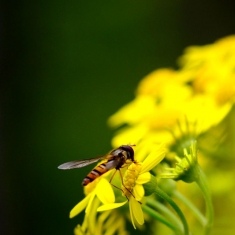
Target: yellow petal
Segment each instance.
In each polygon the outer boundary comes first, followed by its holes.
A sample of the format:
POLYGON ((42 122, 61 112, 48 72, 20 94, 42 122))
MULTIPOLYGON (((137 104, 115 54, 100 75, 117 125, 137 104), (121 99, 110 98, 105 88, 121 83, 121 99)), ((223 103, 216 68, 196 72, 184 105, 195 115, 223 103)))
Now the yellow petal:
POLYGON ((98 184, 96 190, 97 197, 98 197, 100 201, 104 204, 114 203, 115 201, 115 197, 112 186, 111 185, 105 178, 102 178, 98 184))
POLYGON ((157 150, 156 151, 152 151, 143 162, 140 174, 145 173, 143 172, 147 172, 154 168, 157 164, 161 162, 165 156, 166 152, 166 150, 164 146, 164 144, 161 144, 157 150))
POLYGON ((91 194, 90 199, 86 208, 85 213, 89 214, 93 206, 93 201, 96 195, 94 190, 92 193, 89 194, 91 194))
POLYGON ((144 184, 150 181, 151 178, 151 174, 149 172, 145 172, 145 173, 139 175, 136 181, 136 184, 144 184))
POLYGON ((83 210, 84 210, 88 203, 91 196, 91 194, 90 194, 87 196, 74 207, 70 212, 70 213, 69 217, 72 218, 78 214, 83 210))
POLYGON ((149 96, 142 95, 138 95, 133 101, 124 106, 117 112, 109 118, 108 123, 111 126, 116 127, 122 124, 123 123, 135 124, 140 122, 143 118, 151 113, 155 110, 155 103, 156 103, 155 99, 149 96))
POLYGON ((82 229, 80 225, 76 225, 78 226, 74 229, 74 234, 77 235, 84 235, 84 231, 83 233, 82 229))
POLYGON ((98 207, 97 211, 100 211, 98 212, 103 211, 114 209, 122 206, 125 204, 126 204, 127 201, 120 203, 112 203, 103 205, 99 207, 98 207))
POLYGON ((133 189, 135 198, 137 201, 141 201, 141 200, 144 196, 145 191, 144 190, 143 186, 138 184, 137 183, 133 189))
POLYGON ((133 197, 131 197, 129 203, 129 208, 131 220, 132 224, 134 228, 135 230, 136 228, 133 214, 132 205, 131 204, 132 198, 135 200, 133 197))
POLYGON ((198 95, 185 104, 184 110, 188 110, 186 112, 186 116, 189 123, 192 123, 197 122, 197 132, 204 132, 206 131, 213 126, 214 126, 221 122, 231 109, 232 105, 232 103, 228 102, 223 105, 217 105, 217 104, 213 97, 212 97, 208 95, 198 95))
POLYGON ((131 197, 130 200, 129 205, 130 203, 130 210, 132 211, 134 219, 139 223, 137 224, 143 225, 144 223, 144 218, 142 209, 140 204, 135 198, 131 197))

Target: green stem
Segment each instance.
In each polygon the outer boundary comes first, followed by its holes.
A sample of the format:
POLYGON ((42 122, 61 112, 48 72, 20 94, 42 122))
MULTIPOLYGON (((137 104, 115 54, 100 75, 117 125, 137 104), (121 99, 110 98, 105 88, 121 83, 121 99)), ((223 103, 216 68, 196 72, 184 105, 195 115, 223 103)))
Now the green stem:
POLYGON ((152 208, 156 209, 164 215, 165 215, 168 220, 169 220, 178 227, 182 229, 182 225, 180 221, 176 215, 163 204, 158 201, 154 200, 150 198, 147 198, 147 205, 151 206, 152 208))
POLYGON ((142 207, 143 211, 144 211, 150 215, 155 219, 163 223, 164 224, 177 234, 182 234, 178 227, 177 227, 170 223, 170 222, 157 212, 148 206, 147 205, 143 205, 142 207))
POLYGON ((200 188, 202 192, 205 199, 206 205, 206 222, 204 225, 204 235, 209 235, 210 233, 210 231, 213 225, 213 221, 214 217, 213 208, 212 202, 209 189, 208 187, 206 178, 203 171, 201 169, 199 165, 198 166, 198 177, 196 178, 196 182, 200 188))
POLYGON ((182 212, 175 202, 163 191, 158 187, 155 189, 155 193, 162 198, 168 202, 173 208, 176 212, 180 218, 182 222, 184 229, 184 233, 185 235, 189 235, 189 231, 187 222, 182 212))
POLYGON ((188 207, 192 212, 198 220, 203 226, 206 224, 206 219, 203 214, 199 211, 197 207, 194 207, 196 206, 183 195, 178 191, 176 189, 173 193, 173 197, 174 196, 188 207))

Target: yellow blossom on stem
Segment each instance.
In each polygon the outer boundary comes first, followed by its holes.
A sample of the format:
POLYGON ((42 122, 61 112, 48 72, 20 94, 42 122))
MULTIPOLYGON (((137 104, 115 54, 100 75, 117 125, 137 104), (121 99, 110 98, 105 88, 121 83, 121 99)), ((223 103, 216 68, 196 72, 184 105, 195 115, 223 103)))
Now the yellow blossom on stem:
POLYGON ((122 191, 124 196, 128 198, 126 201, 118 203, 107 203, 99 207, 96 211, 102 211, 114 209, 120 207, 124 205, 129 201, 129 207, 131 219, 134 228, 136 228, 135 224, 143 225, 144 219, 143 212, 141 206, 141 201, 143 198, 145 193, 143 185, 149 182, 151 178, 150 170, 160 163, 164 157, 166 152, 164 145, 160 145, 156 150, 151 152, 143 161, 144 162, 139 162, 138 159, 129 166, 124 175, 123 180, 122 191))

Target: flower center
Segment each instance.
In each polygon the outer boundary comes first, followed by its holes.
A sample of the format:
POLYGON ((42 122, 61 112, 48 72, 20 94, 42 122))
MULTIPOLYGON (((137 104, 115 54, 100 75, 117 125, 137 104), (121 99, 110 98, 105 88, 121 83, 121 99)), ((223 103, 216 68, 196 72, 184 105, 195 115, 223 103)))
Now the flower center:
POLYGON ((134 162, 128 167, 128 168, 125 173, 123 178, 122 193, 123 191, 122 195, 128 198, 129 198, 129 196, 133 195, 132 192, 134 187, 136 183, 136 181, 139 175, 141 168, 142 167, 140 163, 134 162))

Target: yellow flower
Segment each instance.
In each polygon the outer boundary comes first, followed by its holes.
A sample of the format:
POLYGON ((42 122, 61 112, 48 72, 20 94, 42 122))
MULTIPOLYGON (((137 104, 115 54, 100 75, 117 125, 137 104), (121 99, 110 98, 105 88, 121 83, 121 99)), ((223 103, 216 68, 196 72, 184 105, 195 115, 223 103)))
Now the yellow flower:
POLYGON ((141 201, 143 198, 145 193, 144 188, 144 184, 149 182, 151 178, 151 174, 148 172, 153 168, 157 165, 157 164, 161 162, 165 155, 166 151, 164 145, 160 145, 155 151, 153 151, 141 162, 138 161, 138 153, 136 156, 136 161, 131 164, 126 171, 124 175, 123 180, 122 190, 123 194, 128 200, 118 203, 107 203, 99 207, 96 211, 102 211, 114 209, 120 207, 124 205, 129 201, 129 208, 131 220, 134 228, 136 228, 136 223, 140 225, 144 224, 144 219, 143 212, 141 206, 141 201))

